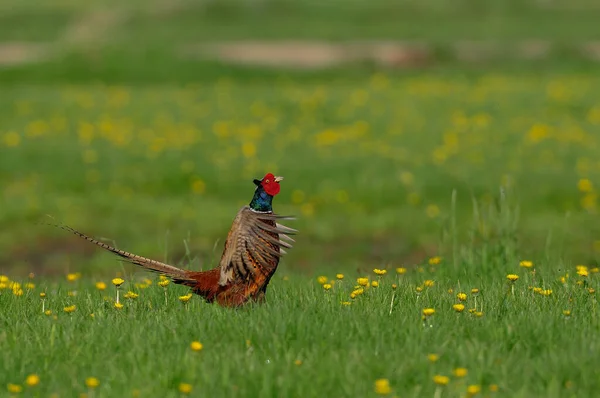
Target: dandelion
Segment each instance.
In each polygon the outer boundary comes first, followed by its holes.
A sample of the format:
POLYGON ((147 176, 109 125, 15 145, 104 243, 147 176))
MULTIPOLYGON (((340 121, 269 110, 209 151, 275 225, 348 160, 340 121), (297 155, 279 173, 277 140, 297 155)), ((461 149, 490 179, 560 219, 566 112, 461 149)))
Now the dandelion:
POLYGON ((124 307, 122 303, 118 302, 115 302, 114 304, 114 308, 119 310, 123 308, 124 307))
POLYGON ((392 390, 391 389, 390 384, 388 379, 379 379, 375 381, 374 386, 375 393, 381 395, 386 395, 390 394, 392 390))
POLYGON ((323 284, 322 286, 324 290, 330 290, 332 287, 333 286, 329 283, 325 283, 327 284, 323 284))
POLYGON ((48 316, 52 315, 52 311, 51 310, 47 310, 43 313, 47 316, 48 316))
POLYGON ((81 277, 81 273, 68 273, 66 277, 67 281, 71 282, 75 282, 76 281, 81 277))
POLYGON ((465 308, 464 304, 458 303, 459 304, 454 304, 452 308, 453 308, 454 311, 459 312, 459 313, 464 311, 465 308))
POLYGON ((364 289, 363 288, 360 288, 353 290, 350 295, 351 298, 353 299, 360 295, 362 295, 364 293, 364 289))
POLYGON ((32 387, 38 385, 40 381, 40 379, 38 375, 36 374, 32 374, 28 375, 25 381, 25 384, 32 387))
POLYGON ((26 289, 31 290, 33 290, 35 288, 35 284, 31 283, 27 283, 24 285, 26 289))
POLYGON ((439 355, 431 353, 432 354, 428 354, 427 357, 430 362, 435 362, 439 360, 439 355))
POLYGON ((594 294, 595 293, 595 289, 591 288, 588 288, 588 292, 591 294, 594 294))
POLYGON ((372 281, 371 284, 372 287, 377 287, 379 286, 379 282, 377 281, 372 281))
POLYGON ((341 303, 343 306, 347 306, 351 305, 351 302, 345 301, 341 303))
POLYGON ((482 317, 484 315, 483 312, 479 311, 475 311, 474 314, 477 317, 482 317))
POLYGON ((471 294, 475 295, 479 294, 479 290, 478 288, 474 288, 472 289, 471 290, 471 294))
POLYGON ((22 392, 23 391, 23 387, 20 385, 9 383, 7 386, 7 390, 11 393, 17 394, 22 392))
POLYGON ((387 272, 387 270, 383 269, 377 269, 377 268, 372 271, 377 275, 381 276, 386 274, 387 272))
POLYGON ((546 297, 551 295, 553 291, 550 289, 543 289, 545 290, 541 290, 540 293, 542 296, 546 296, 546 297))
POLYGON ((463 293, 461 292, 457 294, 457 299, 460 301, 465 301, 467 300, 467 296, 466 293, 463 293))
POLYGON ((396 272, 401 275, 405 274, 407 271, 407 269, 403 267, 398 267, 397 269, 396 267, 396 272))
POLYGON ((391 287, 394 291, 397 287, 397 284, 392 284, 391 287))
POLYGON ((163 280, 163 276, 161 274, 161 279, 158 283, 158 285, 162 287, 164 292, 165 301, 165 305, 167 305, 168 304, 167 287, 170 282, 165 276, 163 280))
POLYGON ((489 391, 492 392, 497 392, 499 390, 499 386, 496 384, 491 384, 489 387, 489 391))
POLYGON ((85 384, 89 389, 93 389, 98 387, 100 383, 98 379, 94 377, 89 377, 85 379, 85 384))
POLYGON ((328 278, 325 276, 320 276, 317 278, 317 282, 322 285, 328 282, 328 278))
POLYGON ((432 316, 435 312, 436 311, 432 308, 426 308, 422 310, 423 315, 426 317, 432 316))
POLYGON ((519 276, 515 274, 509 274, 506 277, 510 282, 514 282, 518 280, 519 278, 519 276))
POLYGON ((533 262, 528 260, 523 260, 519 262, 520 267, 528 268, 532 268, 533 266, 533 262))
POLYGON ((455 291, 451 288, 450 288, 447 290, 448 294, 453 294, 454 292, 455 291))
POLYGON ((45 305, 46 293, 41 291, 40 296, 42 303, 42 313, 46 312, 45 311, 45 305))
POLYGON ((369 283, 369 279, 365 277, 360 277, 362 278, 357 278, 357 281, 358 285, 363 286, 367 286, 369 283))
POLYGON ((440 264, 442 260, 441 257, 437 256, 434 256, 428 260, 429 265, 436 265, 440 264))
POLYGON ((193 341, 190 345, 191 350, 197 352, 201 351, 203 348, 203 344, 198 341, 193 341))
POLYGON ((104 282, 100 281, 101 282, 96 282, 95 286, 97 290, 103 291, 104 290, 105 290, 107 286, 106 285, 104 282))
POLYGON ((298 359, 297 358, 294 362, 295 365, 298 366, 302 365, 303 361, 302 363, 302 360, 298 359))
POLYGON ((571 316, 571 311, 569 310, 563 310, 562 312, 565 317, 567 317, 571 316))
POLYGON ((121 278, 115 278, 111 280, 114 286, 115 285, 118 289, 124 282, 125 281, 121 278))
POLYGON ((191 393, 193 388, 191 384, 185 383, 180 383, 179 386, 179 392, 186 395, 191 393))
POLYGON ((178 297, 179 301, 185 304, 192 298, 192 294, 190 293, 187 294, 182 296, 180 296, 178 297))
POLYGON ((439 375, 435 375, 433 378, 433 382, 439 386, 444 386, 448 384, 450 380, 451 379, 447 376, 439 375))
POLYGON ((69 313, 73 313, 76 309, 76 305, 70 305, 72 306, 68 306, 63 308, 64 312, 69 313))
POLYGON ((424 285, 426 287, 433 287, 435 283, 433 280, 425 280, 424 285))
POLYGON ((455 377, 460 378, 466 377, 468 373, 468 370, 465 368, 460 367, 462 368, 457 368, 453 370, 453 373, 455 377))
POLYGON ((340 273, 338 273, 337 275, 336 273, 336 277, 338 280, 342 280, 344 279, 344 275, 340 273))
POLYGON ((131 291, 129 291, 123 296, 127 299, 135 299, 139 297, 140 296, 136 293, 131 291))
POLYGON ((479 385, 469 385, 467 388, 467 395, 470 397, 472 397, 478 394, 481 390, 481 386, 479 385))
POLYGON ((577 274, 582 277, 587 277, 589 275, 589 271, 588 271, 587 267, 581 266, 579 267, 582 267, 577 270, 577 274))

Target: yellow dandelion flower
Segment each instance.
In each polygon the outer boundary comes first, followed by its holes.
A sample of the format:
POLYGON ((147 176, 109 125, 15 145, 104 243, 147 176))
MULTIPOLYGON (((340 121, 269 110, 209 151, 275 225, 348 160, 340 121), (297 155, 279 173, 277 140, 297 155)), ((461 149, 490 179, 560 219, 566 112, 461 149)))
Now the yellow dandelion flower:
POLYGON ((540 291, 540 294, 544 296, 549 296, 551 295, 553 291, 550 289, 545 289, 540 291))
POLYGON ((467 299, 467 294, 462 292, 458 293, 457 294, 457 299, 461 301, 466 301, 467 299))
POLYGON ((492 392, 497 392, 499 390, 499 386, 496 384, 491 384, 489 387, 489 391, 492 392))
POLYGON ((101 291, 105 290, 107 286, 106 285, 104 282, 100 281, 95 284, 96 289, 100 290, 101 291))
POLYGON ((397 288, 397 284, 393 284, 392 283, 391 288, 395 290, 397 288))
POLYGON ((436 311, 432 308, 426 308, 422 310, 423 315, 427 317, 428 316, 432 316, 435 312, 436 311))
POLYGON ((24 285, 26 289, 31 290, 35 288, 35 284, 31 283, 27 283, 24 285))
POLYGON ((180 383, 179 386, 179 392, 186 395, 191 393, 193 388, 191 384, 185 383, 180 383))
POLYGON ((73 282, 79 279, 81 275, 80 273, 71 273, 67 274, 66 278, 69 282, 73 282))
POLYGON ((423 291, 423 287, 419 286, 418 285, 415 289, 417 293, 418 294, 422 292, 423 291))
POLYGON ((477 288, 473 288, 472 290, 471 288, 471 292, 473 295, 477 295, 479 293, 479 289, 477 288))
POLYGON ((325 276, 320 276, 317 278, 317 282, 322 285, 328 282, 329 279, 325 276))
POLYGON ((475 311, 474 314, 477 317, 482 317, 484 315, 483 312, 479 311, 475 311))
POLYGON ((581 192, 588 193, 593 191, 593 186, 592 182, 588 179, 587 178, 583 178, 578 181, 577 186, 579 191, 581 192))
POLYGON ((178 297, 181 302, 183 303, 187 303, 192 297, 192 293, 189 293, 183 296, 180 296, 178 297))
POLYGON ((571 315, 571 311, 569 310, 563 310, 562 312, 564 316, 569 317, 571 315))
POLYGON ((533 266, 533 262, 528 260, 523 260, 518 264, 522 267, 527 268, 532 268, 533 266))
POLYGON ((52 313, 52 311, 50 310, 46 310, 44 313, 45 315, 50 316, 52 313))
POLYGON ((447 385, 449 383, 450 379, 448 376, 439 375, 435 375, 433 378, 433 382, 438 385, 443 386, 447 385))
POLYGON ((379 282, 377 281, 372 281, 371 284, 372 287, 377 287, 379 286, 379 282))
POLYGON ((385 275, 387 272, 387 270, 383 269, 377 269, 377 268, 372 271, 377 275, 385 275))
POLYGON ((121 309, 123 308, 123 304, 119 302, 115 302, 114 304, 114 308, 117 309, 121 309))
POLYGON ((591 273, 599 273, 600 271, 600 267, 595 267, 593 268, 592 268, 588 271, 591 273))
POLYGON ((428 354, 427 357, 430 362, 435 362, 439 360, 439 355, 431 353, 432 354, 428 354))
POLYGON ((165 288, 169 285, 170 281, 171 280, 165 279, 158 282, 159 287, 160 286, 164 288, 165 288))
POLYGON ((426 287, 433 287, 435 283, 433 280, 425 280, 424 285, 426 287))
POLYGON ((375 393, 381 395, 387 395, 391 393, 391 387, 388 379, 379 379, 375 381, 374 386, 375 393))
POLYGON ((515 274, 508 274, 506 277, 509 281, 514 282, 518 280, 519 278, 519 276, 515 274))
POLYGON ((431 257, 428 261, 429 264, 432 265, 436 265, 440 264, 442 260, 440 256, 434 256, 436 257, 431 257))
POLYGON ((447 290, 448 294, 453 294, 454 292, 455 291, 451 288, 450 288, 447 290))
POLYGON ((351 302, 345 301, 341 303, 342 305, 347 306, 351 305, 351 302))
POLYGON ((10 383, 8 384, 7 385, 7 390, 11 393, 17 394, 22 392, 23 391, 23 387, 20 385, 10 383))
POLYGON ((362 278, 357 278, 357 281, 358 285, 363 286, 367 286, 369 283, 369 279, 365 277, 360 277, 362 278))
POLYGON ((326 290, 330 290, 332 287, 333 286, 329 283, 326 283, 322 285, 323 289, 326 290))
POLYGON ((46 293, 44 292, 40 292, 39 296, 40 296, 41 299, 45 299, 46 297, 46 293))
POLYGON ((407 269, 403 267, 398 267, 397 269, 396 267, 396 272, 401 275, 406 273, 407 271, 407 269))
POLYGON ((468 372, 469 371, 465 368, 461 368, 463 367, 459 368, 455 368, 453 371, 453 375, 458 378, 462 378, 467 376, 468 372))
POLYGON ((4 275, 0 275, 0 283, 7 283, 11 280, 7 277, 9 276, 4 275))
POLYGON ((471 397, 477 395, 481 390, 481 386, 479 385, 469 385, 467 388, 467 395, 471 397))
POLYGON ((68 306, 63 308, 64 312, 69 313, 71 313, 75 311, 76 309, 76 305, 70 305, 72 306, 68 306))
POLYGON ((297 358, 294 362, 295 365, 298 366, 302 365, 303 361, 302 363, 302 360, 298 359, 297 358))
POLYGON ((93 389, 99 386, 100 383, 98 379, 94 377, 89 377, 85 379, 85 384, 88 388, 93 389))
POLYGON ((594 294, 595 293, 595 289, 591 288, 588 288, 588 292, 591 294, 594 294))
POLYGON ((344 279, 344 275, 340 273, 338 273, 337 275, 336 273, 336 277, 339 281, 340 280, 344 279))
POLYGON ((135 299, 139 297, 139 294, 136 293, 131 291, 128 291, 124 296, 125 298, 130 299, 135 299))
POLYGON ((588 269, 586 268, 582 268, 576 271, 579 276, 586 277, 589 275, 588 269))
POLYGON ((463 304, 459 303, 458 304, 454 304, 452 308, 453 308, 454 311, 459 312, 463 312, 465 308, 465 306, 463 304))
POLYGON ((190 345, 191 350, 197 352, 201 351, 203 348, 203 344, 198 341, 193 341, 190 345))
POLYGON ((113 280, 112 278, 112 282, 116 287, 120 287, 124 282, 125 281, 121 278, 114 278, 113 280))
POLYGON ((25 292, 21 289, 13 289, 13 294, 16 296, 22 296, 24 293, 25 292))
POLYGON ((39 384, 40 380, 39 376, 36 374, 31 374, 29 375, 28 375, 25 381, 25 385, 26 384, 29 386, 35 386, 39 384))

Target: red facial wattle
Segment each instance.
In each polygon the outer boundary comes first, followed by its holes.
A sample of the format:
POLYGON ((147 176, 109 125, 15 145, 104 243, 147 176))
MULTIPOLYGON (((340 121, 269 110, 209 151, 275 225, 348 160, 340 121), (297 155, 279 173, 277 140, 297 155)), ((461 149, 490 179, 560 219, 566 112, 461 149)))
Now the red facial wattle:
POLYGON ((275 180, 275 176, 271 173, 269 173, 262 179, 261 184, 265 192, 270 195, 273 196, 277 195, 280 191, 280 186, 279 182, 275 180))

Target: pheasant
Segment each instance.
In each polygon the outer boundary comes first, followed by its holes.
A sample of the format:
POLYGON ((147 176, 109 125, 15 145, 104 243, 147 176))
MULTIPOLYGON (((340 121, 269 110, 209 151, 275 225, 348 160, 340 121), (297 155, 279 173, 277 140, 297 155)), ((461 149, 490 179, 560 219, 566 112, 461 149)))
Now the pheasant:
POLYGON ((211 303, 216 301, 219 305, 227 307, 239 307, 250 301, 263 302, 269 282, 276 270, 282 255, 286 253, 285 249, 291 249, 294 239, 289 235, 295 235, 298 231, 278 223, 279 220, 294 219, 294 217, 277 215, 273 212, 272 205, 273 198, 280 192, 280 182, 284 179, 268 172, 262 180, 254 179, 256 188, 251 202, 239 210, 230 228, 218 267, 205 271, 189 271, 115 248, 86 235, 66 225, 55 225, 68 231, 145 269, 163 274, 175 283, 190 287, 192 291, 211 303))

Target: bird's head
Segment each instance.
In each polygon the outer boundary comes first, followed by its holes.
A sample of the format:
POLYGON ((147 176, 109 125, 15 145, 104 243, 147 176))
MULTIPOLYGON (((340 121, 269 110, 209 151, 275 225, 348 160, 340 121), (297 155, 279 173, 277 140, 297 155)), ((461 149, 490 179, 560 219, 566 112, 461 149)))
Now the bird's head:
POLYGON ((263 188, 263 189, 268 195, 273 196, 277 195, 280 191, 280 182, 284 178, 280 176, 275 176, 271 173, 267 173, 262 179, 263 180, 254 179, 254 183, 258 186, 263 188))

